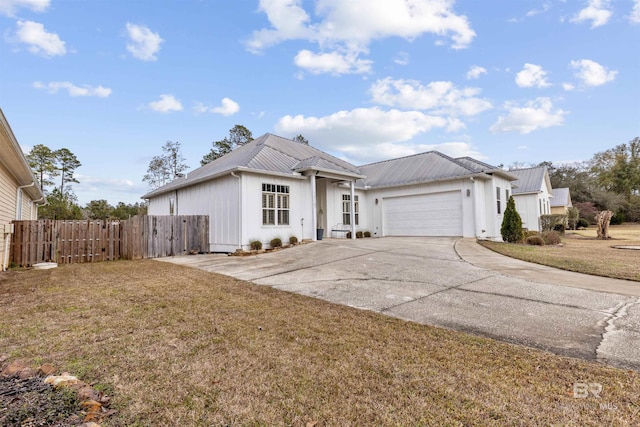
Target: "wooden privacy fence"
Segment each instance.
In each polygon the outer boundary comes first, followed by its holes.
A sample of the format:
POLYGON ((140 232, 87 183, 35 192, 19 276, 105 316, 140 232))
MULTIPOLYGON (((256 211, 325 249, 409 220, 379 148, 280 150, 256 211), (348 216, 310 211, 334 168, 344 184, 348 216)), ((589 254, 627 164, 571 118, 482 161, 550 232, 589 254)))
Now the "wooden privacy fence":
POLYGON ((14 232, 11 236, 10 258, 13 265, 28 266, 43 262, 71 263, 104 261, 122 259, 152 258, 205 252, 209 252, 209 216, 188 216, 136 216, 123 221, 101 220, 50 220, 14 221, 14 232))

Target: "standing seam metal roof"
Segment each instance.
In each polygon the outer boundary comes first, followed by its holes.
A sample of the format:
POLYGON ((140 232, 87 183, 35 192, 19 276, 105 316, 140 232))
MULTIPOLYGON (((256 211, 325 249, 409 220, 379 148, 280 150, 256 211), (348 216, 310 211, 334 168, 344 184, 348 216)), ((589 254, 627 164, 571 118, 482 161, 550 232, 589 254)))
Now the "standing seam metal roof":
POLYGON ((545 175, 547 170, 546 166, 540 166, 538 167, 508 171, 512 174, 515 175, 520 179, 514 182, 513 195, 528 193, 540 192, 545 180, 545 175))

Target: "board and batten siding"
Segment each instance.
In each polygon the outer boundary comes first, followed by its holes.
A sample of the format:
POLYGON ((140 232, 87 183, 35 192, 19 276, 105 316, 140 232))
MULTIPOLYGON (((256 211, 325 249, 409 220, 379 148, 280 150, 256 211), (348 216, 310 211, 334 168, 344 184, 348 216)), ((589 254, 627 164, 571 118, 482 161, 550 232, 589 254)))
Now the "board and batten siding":
POLYGON ((512 195, 511 182, 504 178, 494 175, 491 180, 486 180, 484 187, 485 191, 486 221, 486 238, 494 240, 502 240, 500 231, 504 215, 504 211, 507 205, 506 190, 509 190, 509 194, 512 195), (500 198, 501 206, 500 213, 498 213, 497 206, 497 188, 500 188, 501 197, 500 198))
POLYGON ((212 180, 200 183, 154 197, 149 200, 148 215, 170 215, 170 208, 173 198, 174 208, 173 215, 209 215, 209 244, 211 252, 233 252, 239 248, 239 224, 240 216, 238 199, 239 185, 239 179, 229 175, 212 180))
POLYGON ((242 173, 242 211, 244 227, 242 231, 242 248, 247 250, 251 241, 256 240, 262 241, 263 247, 267 247, 272 238, 280 238, 285 245, 291 236, 296 236, 298 240, 311 239, 316 230, 312 230, 312 212, 311 185, 308 177, 291 178, 251 173, 242 173), (262 183, 289 186, 289 225, 262 225, 262 183))

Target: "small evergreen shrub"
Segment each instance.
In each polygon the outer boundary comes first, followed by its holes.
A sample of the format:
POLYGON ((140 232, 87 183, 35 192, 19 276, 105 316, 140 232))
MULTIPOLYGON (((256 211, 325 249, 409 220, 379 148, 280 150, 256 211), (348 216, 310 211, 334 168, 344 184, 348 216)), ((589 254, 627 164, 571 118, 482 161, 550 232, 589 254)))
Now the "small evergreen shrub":
POLYGON ((624 223, 626 219, 625 216, 625 214, 621 212, 617 212, 619 213, 614 214, 611 219, 610 221, 610 225, 620 225, 624 223))
POLYGON ((357 231, 356 234, 356 238, 363 238, 364 236, 363 237, 363 232, 361 231, 357 231))
POLYGON ((295 236, 290 236, 289 241, 290 244, 293 245, 297 244, 298 242, 298 238, 295 236))
POLYGON ((516 209, 513 197, 511 196, 508 201, 504 212, 503 221, 501 227, 501 234, 503 241, 511 243, 520 242, 522 239, 523 231, 521 218, 516 209))
POLYGON ((533 245, 544 246, 545 242, 543 238, 539 235, 531 235, 526 238, 525 242, 529 245, 533 245))
POLYGON ((254 240, 250 242, 250 246, 251 250, 257 251, 262 249, 262 242, 258 240, 254 240))
POLYGON ((589 223, 586 219, 582 218, 581 218, 577 221, 576 225, 577 227, 582 228, 587 228, 589 227, 589 223))
POLYGON ((282 240, 279 238, 275 238, 270 241, 270 247, 273 248, 282 247, 282 240))
POLYGON ((546 245, 556 245, 561 243, 561 237, 559 232, 551 230, 552 231, 544 231, 541 235, 546 245))
POLYGON ((371 233, 368 231, 364 231, 364 237, 367 238, 371 237, 371 233))
POLYGON ((559 223, 554 225, 553 230, 559 232, 560 234, 564 234, 566 229, 565 225, 561 223, 559 223))

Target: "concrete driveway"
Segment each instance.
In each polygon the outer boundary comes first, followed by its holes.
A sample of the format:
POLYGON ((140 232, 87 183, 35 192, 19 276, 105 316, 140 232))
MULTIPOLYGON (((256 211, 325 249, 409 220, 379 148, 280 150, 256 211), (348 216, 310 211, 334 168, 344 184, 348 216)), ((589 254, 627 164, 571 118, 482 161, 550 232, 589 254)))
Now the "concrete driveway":
POLYGON ((421 323, 456 329, 551 351, 559 354, 598 360, 612 365, 640 370, 640 284, 569 273, 517 261, 496 254, 478 245, 471 239, 441 238, 381 238, 377 239, 329 239, 259 256, 234 257, 223 255, 197 255, 158 259, 222 274, 268 286, 421 323), (621 293, 602 292, 602 289, 611 289, 621 293))

